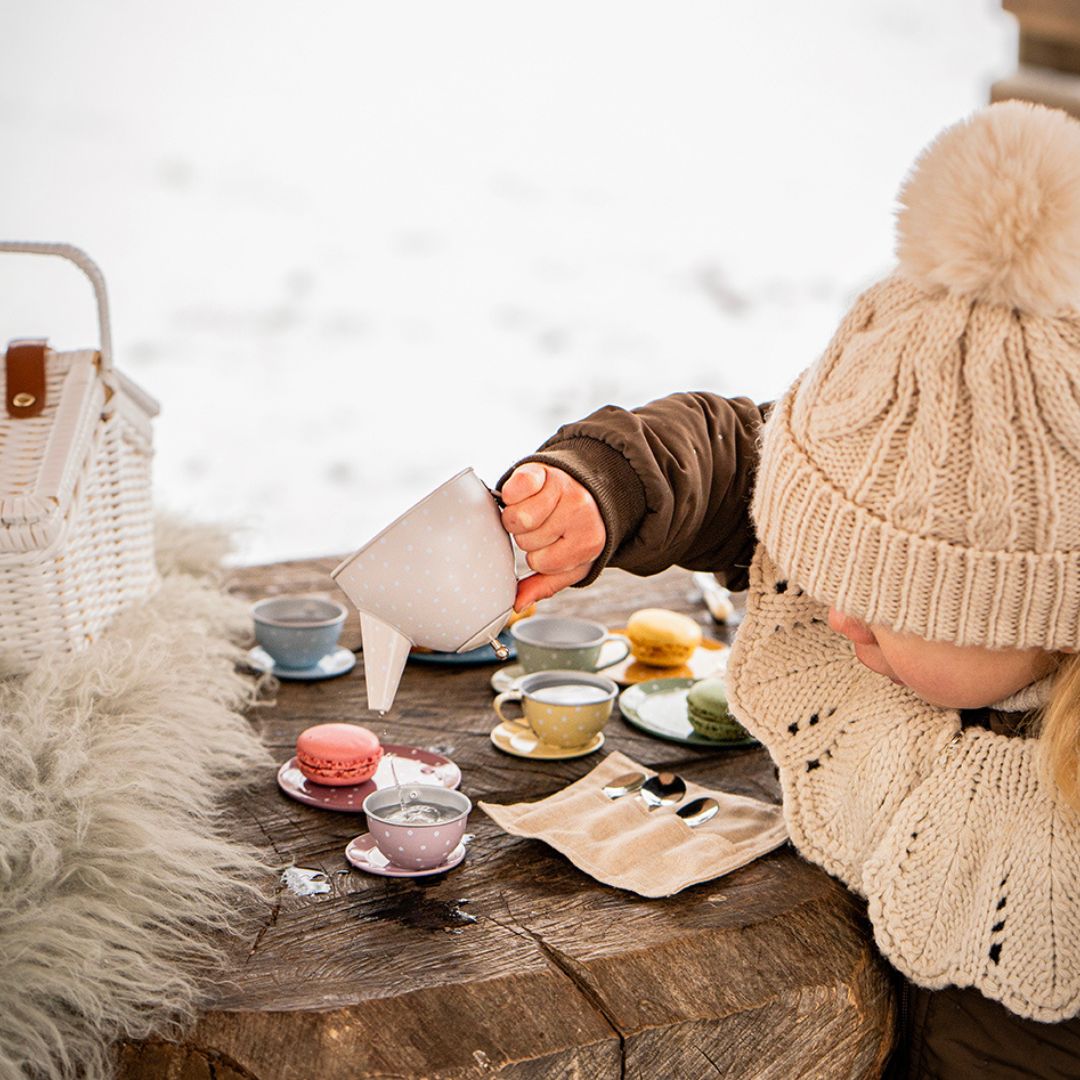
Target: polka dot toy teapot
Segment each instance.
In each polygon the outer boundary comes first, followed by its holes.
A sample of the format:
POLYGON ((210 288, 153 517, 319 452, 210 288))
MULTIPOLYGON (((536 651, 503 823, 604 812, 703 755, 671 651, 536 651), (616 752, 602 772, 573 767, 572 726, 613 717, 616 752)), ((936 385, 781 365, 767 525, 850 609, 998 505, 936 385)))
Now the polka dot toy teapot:
POLYGON ((508 653, 497 637, 512 614, 516 592, 515 551, 509 534, 503 527, 496 497, 469 467, 439 486, 332 571, 331 575, 360 612, 368 706, 383 713, 391 708, 408 654, 414 645, 445 652, 463 652, 491 643, 503 659, 508 653))

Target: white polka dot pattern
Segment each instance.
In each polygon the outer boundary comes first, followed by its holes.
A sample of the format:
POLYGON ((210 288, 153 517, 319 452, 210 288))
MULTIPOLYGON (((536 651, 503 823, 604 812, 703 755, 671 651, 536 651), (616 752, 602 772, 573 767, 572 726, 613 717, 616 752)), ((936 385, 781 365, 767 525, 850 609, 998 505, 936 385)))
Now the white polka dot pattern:
POLYGON ((471 469, 466 469, 428 495, 333 572, 334 578, 360 611, 370 613, 406 635, 415 644, 440 651, 456 652, 481 632, 499 633, 511 613, 516 590, 515 562, 512 544, 492 494, 471 469))
POLYGON ((492 706, 501 720, 512 728, 525 726, 547 747, 572 748, 587 745, 606 724, 612 713, 618 685, 603 677, 592 674, 556 671, 537 673, 528 676, 516 687, 497 695, 492 706), (607 695, 598 701, 552 703, 541 700, 533 695, 567 690, 607 695), (521 708, 523 714, 518 718, 506 711, 513 704, 521 708))
POLYGON ((458 820, 443 824, 437 829, 421 825, 410 827, 388 823, 380 823, 379 831, 372 834, 380 851, 396 866, 415 869, 428 868, 441 865, 461 841, 467 824, 467 815, 463 814, 458 820))

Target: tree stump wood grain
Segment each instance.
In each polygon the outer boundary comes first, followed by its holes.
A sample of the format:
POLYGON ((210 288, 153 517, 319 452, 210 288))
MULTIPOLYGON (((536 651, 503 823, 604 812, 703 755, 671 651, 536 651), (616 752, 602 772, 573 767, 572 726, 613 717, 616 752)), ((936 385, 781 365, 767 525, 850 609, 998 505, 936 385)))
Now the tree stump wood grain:
MULTIPOLYGON (((211 1006, 180 1042, 123 1043, 117 1050, 120 1080, 352 1080, 363 1077, 543 1078, 862 1077, 879 1076, 893 1033, 893 1000, 886 968, 875 953, 861 904, 835 881, 785 847, 740 870, 658 901, 597 884, 546 845, 505 835, 478 809, 469 820, 474 839, 461 866, 445 876, 392 881, 349 869, 342 853, 349 838, 366 830, 363 817, 310 809, 281 795, 271 775, 229 809, 235 834, 264 848, 275 863, 323 869, 333 882, 331 894, 298 898, 282 887, 249 940, 234 944, 231 969, 211 1006)), ((297 734, 312 723, 350 719, 374 728, 384 740, 440 748, 460 764, 470 798, 505 802, 538 799, 581 777, 599 758, 539 763, 504 755, 492 746, 491 668, 408 664, 392 714, 382 719, 366 710, 362 657, 351 675, 317 684, 281 683, 275 703, 252 710, 252 720, 280 762, 291 756, 297 734)), ((615 717, 606 728, 607 745, 651 767, 673 769, 701 783, 773 801, 780 798, 771 762, 762 748, 705 751, 651 738, 615 717)), ((545 601, 543 611, 578 614, 619 626, 639 607, 658 606, 693 612, 714 636, 727 637, 690 598, 690 574, 676 569, 646 580, 609 569, 594 586, 545 601)), ((233 590, 249 598, 296 591, 339 595, 328 574, 336 559, 238 569, 233 590)), ((350 617, 342 643, 360 649, 358 618, 350 617)))
POLYGON ((995 102, 1013 99, 1037 103, 1064 110, 1080 118, 1080 4, 1075 0, 1002 0, 1003 9, 1016 17, 1019 31, 1017 68, 1013 73, 995 81, 990 90, 990 101, 995 102))

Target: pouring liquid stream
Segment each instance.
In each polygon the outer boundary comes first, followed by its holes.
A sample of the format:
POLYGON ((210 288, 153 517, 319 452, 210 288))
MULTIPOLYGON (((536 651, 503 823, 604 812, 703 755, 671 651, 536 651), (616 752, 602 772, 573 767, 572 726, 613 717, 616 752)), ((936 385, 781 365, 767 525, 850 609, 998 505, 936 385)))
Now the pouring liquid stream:
POLYGON ((404 790, 401 784, 396 767, 396 759, 394 754, 388 754, 391 772, 396 786, 398 801, 398 808, 397 812, 399 816, 404 814, 405 803, 404 800, 404 790))
POLYGON ((397 807, 381 814, 383 820, 396 823, 434 824, 457 816, 457 811, 441 806, 416 801, 419 793, 412 791, 407 791, 401 783, 396 767, 394 755, 387 755, 397 791, 398 801, 397 807))

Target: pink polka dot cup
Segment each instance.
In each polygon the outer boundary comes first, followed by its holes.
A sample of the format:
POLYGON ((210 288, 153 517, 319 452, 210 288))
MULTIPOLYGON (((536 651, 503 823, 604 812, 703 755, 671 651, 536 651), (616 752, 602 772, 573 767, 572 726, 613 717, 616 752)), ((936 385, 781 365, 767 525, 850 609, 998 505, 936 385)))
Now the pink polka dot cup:
POLYGON ((393 865, 405 870, 429 870, 441 865, 462 841, 472 803, 463 793, 436 785, 403 785, 404 800, 399 802, 399 789, 393 786, 380 789, 372 793, 364 800, 362 808, 367 816, 369 831, 378 849, 393 865))

